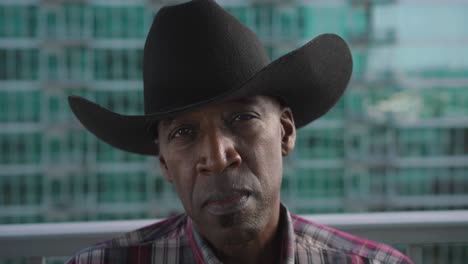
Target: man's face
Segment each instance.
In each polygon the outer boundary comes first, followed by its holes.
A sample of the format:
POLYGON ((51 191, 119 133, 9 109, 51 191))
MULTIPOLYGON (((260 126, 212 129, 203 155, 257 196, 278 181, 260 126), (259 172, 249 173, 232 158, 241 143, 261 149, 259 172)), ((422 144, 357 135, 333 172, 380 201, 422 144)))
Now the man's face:
POLYGON ((288 155, 294 147, 295 137, 295 129, 291 111, 279 105, 276 100, 265 96, 257 96, 248 99, 212 104, 191 112, 181 114, 172 119, 160 122, 158 132, 160 162, 164 177, 174 184, 179 197, 187 213, 192 219, 198 231, 211 242, 221 240, 230 243, 241 243, 272 225, 276 225, 279 211, 281 181, 282 177, 282 156, 288 155))

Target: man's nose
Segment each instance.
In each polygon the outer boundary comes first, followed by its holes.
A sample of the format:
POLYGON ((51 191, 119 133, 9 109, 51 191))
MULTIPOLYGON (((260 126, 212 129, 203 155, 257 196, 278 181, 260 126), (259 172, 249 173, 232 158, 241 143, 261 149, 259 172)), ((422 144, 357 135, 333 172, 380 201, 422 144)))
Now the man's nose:
POLYGON ((197 171, 201 174, 209 175, 210 174, 219 174, 229 168, 234 168, 239 166, 242 161, 241 157, 236 148, 233 138, 228 135, 226 135, 221 131, 215 129, 204 135, 200 145, 199 160, 197 164, 197 171))

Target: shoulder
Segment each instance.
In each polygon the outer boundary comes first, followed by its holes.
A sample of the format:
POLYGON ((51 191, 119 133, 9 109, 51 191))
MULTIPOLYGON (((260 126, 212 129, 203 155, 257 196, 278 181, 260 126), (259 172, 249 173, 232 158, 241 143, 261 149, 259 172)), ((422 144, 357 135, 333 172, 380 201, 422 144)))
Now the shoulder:
POLYGON ((293 214, 291 216, 295 234, 298 251, 302 250, 307 251, 306 254, 310 254, 310 250, 319 251, 322 258, 327 259, 335 264, 337 260, 341 263, 355 263, 356 259, 368 261, 364 263, 395 264, 413 264, 410 259, 397 250, 387 245, 368 240, 318 223, 313 222, 293 214))
POLYGON ((82 250, 69 259, 66 263, 71 264, 79 263, 88 264, 94 263, 98 264, 107 263, 136 263, 135 258, 139 259, 143 256, 147 258, 160 253, 169 257, 178 255, 180 250, 189 245, 186 236, 186 226, 187 216, 184 214, 172 217, 141 228, 134 231, 122 234, 109 240, 100 242, 82 250))

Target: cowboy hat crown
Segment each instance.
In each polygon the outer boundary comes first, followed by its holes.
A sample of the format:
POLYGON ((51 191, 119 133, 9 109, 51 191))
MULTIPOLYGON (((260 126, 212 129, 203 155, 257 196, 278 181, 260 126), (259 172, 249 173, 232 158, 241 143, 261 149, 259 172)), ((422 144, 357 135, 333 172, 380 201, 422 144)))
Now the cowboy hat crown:
POLYGON ((212 102, 256 95, 268 95, 278 97, 292 109, 295 119, 296 127, 302 127, 326 113, 336 102, 344 91, 350 78, 352 69, 352 60, 348 46, 339 36, 332 34, 325 34, 318 36, 302 47, 289 53, 270 63, 262 45, 254 33, 212 0, 194 0, 186 3, 162 8, 154 18, 145 43, 143 59, 144 115, 132 116, 115 113, 81 97, 73 96, 69 97, 70 106, 82 124, 99 138, 113 146, 126 151, 147 155, 158 155, 158 150, 154 143, 155 134, 148 126, 158 121, 212 102))
POLYGON ((268 58, 262 45, 253 32, 230 15, 212 1, 198 0, 175 6, 162 8, 155 18, 147 38, 144 51, 143 70, 145 105, 145 113, 149 114, 168 111, 204 101, 214 96, 223 94, 230 90, 238 88, 251 77, 269 63, 268 58))

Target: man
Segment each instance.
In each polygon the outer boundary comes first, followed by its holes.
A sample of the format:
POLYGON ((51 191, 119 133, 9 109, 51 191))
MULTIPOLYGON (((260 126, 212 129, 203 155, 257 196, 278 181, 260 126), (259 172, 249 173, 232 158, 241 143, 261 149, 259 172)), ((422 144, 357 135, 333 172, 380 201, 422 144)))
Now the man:
POLYGON ((351 55, 345 42, 336 35, 329 34, 321 35, 302 47, 269 64, 262 46, 255 34, 211 0, 196 0, 184 4, 162 8, 154 20, 145 43, 143 72, 145 107, 145 116, 126 116, 117 114, 79 97, 70 97, 71 108, 83 124, 99 138, 120 149, 146 155, 157 155, 165 178, 174 185, 186 213, 87 248, 70 259, 68 263, 412 263, 405 256, 390 247, 369 241, 311 222, 289 213, 280 201, 280 189, 282 177, 282 157, 291 153, 295 144, 296 130, 321 116, 333 106, 342 94, 350 78, 352 66, 351 55))

